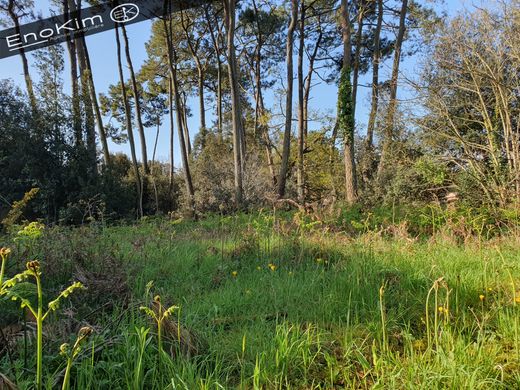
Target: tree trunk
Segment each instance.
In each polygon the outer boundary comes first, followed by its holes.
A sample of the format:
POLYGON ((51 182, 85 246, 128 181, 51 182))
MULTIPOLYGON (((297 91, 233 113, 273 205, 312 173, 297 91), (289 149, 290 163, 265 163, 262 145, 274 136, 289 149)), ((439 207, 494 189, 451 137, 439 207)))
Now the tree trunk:
MULTIPOLYGON (((33 113, 37 113, 37 101, 35 96, 34 91, 32 80, 29 71, 29 67, 26 55, 25 56, 25 51, 22 47, 19 51, 20 56, 22 60, 24 77, 31 107, 33 113)), ((19 17, 14 10, 15 2, 14 0, 9 0, 7 9, 8 13, 12 20, 17 34, 21 34, 20 29, 19 17)))
POLYGON ((305 16, 306 10, 305 3, 303 0, 300 5, 300 18, 299 29, 300 35, 298 53, 297 71, 298 87, 298 154, 297 177, 297 186, 298 200, 300 204, 304 204, 305 198, 304 157, 305 136, 304 97, 303 59, 305 46, 305 16))
POLYGON ((130 145, 132 163, 136 180, 136 185, 138 200, 138 216, 143 217, 142 195, 140 174, 137 160, 132 127, 132 120, 128 100, 123 72, 121 54, 121 47, 119 35, 119 28, 116 23, 116 37, 117 53, 119 77, 122 89, 122 96, 125 115, 126 127, 130 145))
POLYGON ((323 32, 321 26, 321 21, 318 15, 318 36, 315 43, 314 49, 309 58, 309 67, 308 72, 305 79, 304 96, 304 135, 307 139, 308 129, 308 105, 310 96, 310 92, 312 84, 312 78, 314 71, 314 66, 315 62, 323 37, 323 32))
POLYGON ((389 104, 385 121, 383 143, 380 161, 377 174, 378 179, 379 181, 382 177, 386 168, 386 164, 392 148, 394 139, 394 122, 397 103, 397 88, 402 45, 406 28, 406 17, 408 0, 403 0, 400 15, 399 29, 395 45, 391 80, 390 83, 390 89, 389 104))
POLYGON ((293 83, 294 76, 293 73, 293 51, 294 31, 296 27, 298 16, 298 0, 291 0, 291 17, 288 29, 287 37, 286 54, 287 80, 286 102, 285 125, 281 166, 278 183, 278 194, 279 198, 283 198, 285 194, 286 180, 288 167, 290 148, 292 121, 292 105, 293 83))
MULTIPOLYGON (((86 76, 89 88, 90 99, 92 103, 92 108, 94 113, 96 124, 98 128, 99 137, 101 142, 105 163, 107 166, 110 165, 110 156, 107 139, 102 117, 101 111, 97 97, 97 95, 93 78, 92 69, 88 50, 84 36, 83 36, 78 39, 77 44, 80 54, 84 59, 86 70, 86 76)), ((70 3, 70 7, 72 12, 76 11, 76 7, 73 0, 68 0, 70 3)), ((81 2, 78 0, 78 9, 81 9, 81 2)))
POLYGON ((357 189, 354 147, 354 119, 352 93, 352 86, 350 82, 351 58, 351 41, 349 13, 347 0, 341 0, 341 22, 343 46, 343 62, 340 79, 338 98, 338 122, 339 130, 343 136, 344 142, 345 191, 345 199, 348 204, 353 204, 357 198, 357 189))
POLYGON ((132 61, 131 59, 130 52, 129 43, 124 24, 121 25, 124 40, 125 44, 125 50, 126 58, 131 77, 132 89, 134 99, 137 123, 141 146, 142 160, 145 175, 149 175, 150 171, 148 163, 146 141, 143 123, 142 124, 141 109, 140 98, 136 79, 132 61))
POLYGON ((373 69, 372 76, 372 85, 371 108, 367 130, 367 137, 366 141, 368 149, 373 149, 373 137, 375 126, 375 122, 378 108, 379 94, 379 75, 380 53, 380 39, 383 17, 383 0, 377 0, 378 6, 378 15, 374 41, 374 50, 372 64, 373 69))
POLYGON ((239 87, 238 82, 238 73, 237 69, 235 47, 234 43, 235 25, 235 9, 236 5, 235 0, 224 0, 225 17, 227 32, 227 43, 228 71, 231 89, 232 116, 233 141, 235 186, 235 203, 237 208, 242 207, 243 203, 243 160, 245 152, 244 147, 244 135, 239 87))
POLYGON ((356 48, 354 56, 353 73, 353 86, 352 97, 354 117, 354 123, 355 121, 355 112, 357 100, 357 95, 359 74, 360 56, 362 44, 362 36, 364 24, 364 11, 365 13, 364 5, 364 1, 360 1, 359 4, 360 4, 358 14, 358 28, 356 34, 356 48))
POLYGON ((170 74, 168 81, 168 92, 169 112, 170 130, 169 153, 170 162, 169 175, 169 187, 170 193, 173 188, 174 170, 174 129, 173 98, 173 87, 172 83, 173 83, 171 75, 170 74))
MULTIPOLYGON (((69 55, 72 99, 72 114, 73 130, 75 147, 79 149, 83 144, 83 140, 79 94, 78 76, 77 53, 76 42, 72 38, 70 34, 66 34, 67 39, 66 42, 69 55)), ((69 2, 72 0, 63 0, 63 11, 67 19, 69 16, 69 2)))
POLYGON ((86 148, 87 152, 91 177, 95 177, 97 174, 97 156, 96 143, 95 128, 93 108, 88 80, 88 71, 85 59, 81 49, 81 43, 78 39, 78 50, 76 52, 79 64, 81 88, 81 98, 83 104, 85 115, 86 148))
POLYGON ((187 200, 189 211, 192 217, 195 217, 195 204, 193 183, 190 170, 188 157, 184 135, 183 123, 183 111, 181 107, 181 102, 177 77, 177 57, 175 53, 171 36, 172 27, 171 26, 171 17, 168 21, 164 19, 163 22, 164 31, 167 44, 167 49, 169 74, 171 81, 171 90, 175 104, 177 128, 182 161, 184 173, 187 200))
POLYGON ((367 128, 367 133, 361 170, 364 182, 367 184, 373 175, 374 153, 373 141, 376 118, 378 109, 379 97, 379 79, 380 49, 380 39, 383 17, 383 0, 377 0, 378 8, 377 12, 378 12, 374 41, 374 49, 372 63, 372 83, 371 106, 367 128))
POLYGON ((216 95, 217 103, 216 101, 217 119, 217 128, 219 140, 222 141, 223 134, 222 133, 222 69, 221 52, 219 44, 219 39, 221 35, 220 29, 218 29, 218 33, 215 37, 215 32, 213 28, 213 23, 210 19, 210 16, 208 11, 208 7, 204 7, 207 25, 210 33, 210 35, 215 52, 217 64, 217 82, 216 95))
POLYGON ((265 122, 265 107, 262 89, 262 76, 261 72, 263 39, 261 31, 262 31, 259 18, 257 5, 255 0, 252 1, 257 28, 257 46, 255 56, 256 56, 254 73, 255 73, 256 96, 255 97, 255 135, 259 134, 261 138, 261 142, 265 149, 266 157, 273 187, 274 189, 277 181, 272 153, 268 127, 265 122))

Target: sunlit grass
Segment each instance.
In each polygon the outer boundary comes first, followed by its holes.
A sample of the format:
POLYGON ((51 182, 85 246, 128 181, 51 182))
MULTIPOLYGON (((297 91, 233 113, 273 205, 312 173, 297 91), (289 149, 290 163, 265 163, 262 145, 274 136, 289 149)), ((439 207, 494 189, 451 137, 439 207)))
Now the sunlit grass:
MULTIPOLYGON (((519 245, 514 238, 459 247, 439 240, 412 241, 366 234, 354 239, 342 233, 325 232, 320 226, 303 226, 284 218, 260 215, 241 215, 237 217, 214 217, 198 222, 146 221, 137 226, 103 228, 93 235, 98 238, 90 249, 96 253, 115 249, 128 268, 133 303, 97 318, 100 326, 111 325, 100 334, 92 336, 75 368, 70 388, 93 389, 97 388, 196 389, 234 388, 249 389, 403 388, 464 389, 514 388, 520 385, 519 293, 515 289, 520 283, 519 245), (184 354, 175 338, 157 334, 159 327, 148 320, 138 307, 153 304, 146 287, 151 280, 164 305, 181 307, 171 318, 190 333, 198 347, 196 353, 184 354)), ((47 359, 46 375, 49 379, 59 367, 54 360, 47 359)), ((73 230, 55 233, 80 241, 73 230)), ((8 360, 4 359, 1 370, 10 374, 8 360)), ((23 374, 11 377, 23 382, 23 374)), ((53 232, 44 233, 51 239, 53 232)))

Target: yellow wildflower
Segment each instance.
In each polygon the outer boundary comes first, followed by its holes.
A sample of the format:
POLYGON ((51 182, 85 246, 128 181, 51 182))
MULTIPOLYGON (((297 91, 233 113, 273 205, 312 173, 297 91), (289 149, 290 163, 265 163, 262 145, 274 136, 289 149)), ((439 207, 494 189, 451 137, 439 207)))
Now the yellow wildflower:
POLYGON ((231 274, 233 277, 237 277, 238 273, 237 271, 233 271, 231 274))
POLYGON ((519 295, 515 297, 515 301, 516 303, 520 303, 520 295, 519 295))
POLYGON ((483 301, 485 298, 485 296, 481 294, 479 296, 480 301, 483 301))
POLYGON ((269 267, 271 271, 275 271, 277 267, 275 264, 269 263, 268 266, 269 267))

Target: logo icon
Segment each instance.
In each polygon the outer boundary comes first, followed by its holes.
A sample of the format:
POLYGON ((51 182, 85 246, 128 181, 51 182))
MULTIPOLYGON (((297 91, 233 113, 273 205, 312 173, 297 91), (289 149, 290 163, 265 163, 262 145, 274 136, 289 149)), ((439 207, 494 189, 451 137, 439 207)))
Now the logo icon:
POLYGON ((114 8, 110 13, 110 17, 114 22, 119 23, 123 23, 128 22, 136 18, 139 14, 139 7, 132 3, 125 3, 114 8))

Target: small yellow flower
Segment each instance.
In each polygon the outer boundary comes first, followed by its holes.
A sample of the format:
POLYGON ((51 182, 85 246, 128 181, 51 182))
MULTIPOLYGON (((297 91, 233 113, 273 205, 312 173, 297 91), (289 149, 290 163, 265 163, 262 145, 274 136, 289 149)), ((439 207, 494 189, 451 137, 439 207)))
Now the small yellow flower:
POLYGON ((520 295, 519 295, 515 297, 515 301, 516 303, 520 303, 520 295))
POLYGON ((237 277, 238 273, 237 271, 234 271, 231 273, 232 277, 237 277))
POLYGON ((438 309, 438 310, 441 314, 442 312, 443 314, 444 308, 443 306, 439 306, 438 309))
POLYGON ((269 267, 271 271, 275 271, 277 267, 275 264, 269 263, 268 266, 269 267))
POLYGON ((261 267, 259 266, 257 266, 257 270, 261 270, 261 267))
POLYGON ((487 289, 488 292, 492 292, 493 290, 493 288, 489 287, 487 289))
POLYGON ((485 296, 481 294, 479 296, 480 301, 483 301, 485 298, 485 296))
POLYGON ((324 261, 320 258, 317 258, 315 261, 319 264, 323 262, 324 261))

